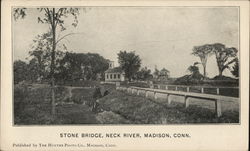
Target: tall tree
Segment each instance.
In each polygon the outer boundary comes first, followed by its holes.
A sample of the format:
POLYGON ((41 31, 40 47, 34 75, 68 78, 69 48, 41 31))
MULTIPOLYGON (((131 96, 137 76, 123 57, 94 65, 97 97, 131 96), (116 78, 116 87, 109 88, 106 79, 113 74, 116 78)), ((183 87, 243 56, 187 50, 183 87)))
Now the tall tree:
MULTIPOLYGON (((38 23, 48 24, 49 26, 49 31, 52 35, 51 54, 50 76, 51 77, 52 97, 52 107, 51 111, 53 116, 55 113, 55 94, 54 90, 55 84, 54 76, 55 72, 55 56, 57 45, 58 41, 59 42, 67 36, 72 34, 69 34, 65 35, 60 38, 57 38, 57 32, 58 30, 62 31, 66 30, 66 27, 64 26, 65 20, 68 16, 68 15, 72 15, 73 17, 73 21, 72 26, 76 27, 78 23, 78 21, 77 17, 79 13, 79 9, 77 8, 52 8, 46 7, 48 8, 40 8, 36 9, 40 12, 41 15, 37 17, 38 23)), ((15 20, 19 19, 20 18, 25 18, 27 9, 25 8, 14 8, 14 10, 13 15, 15 20)))
POLYGON ((223 44, 219 43, 215 43, 215 44, 210 45, 211 49, 215 54, 218 68, 219 72, 219 76, 221 77, 224 70, 230 67, 230 65, 236 61, 237 61, 237 58, 236 58, 238 50, 235 48, 234 47, 228 48, 223 44))
POLYGON ((206 44, 205 45, 199 46, 195 46, 193 49, 193 50, 192 54, 199 57, 201 61, 201 63, 203 67, 203 75, 205 79, 206 77, 206 66, 208 57, 211 53, 212 52, 210 46, 211 45, 206 44))
MULTIPOLYGON (((51 78, 49 74, 50 71, 51 61, 52 36, 51 32, 47 32, 42 34, 37 35, 33 41, 33 43, 31 46, 31 51, 29 51, 29 53, 31 60, 34 59, 35 59, 39 66, 38 71, 39 69, 39 76, 42 80, 43 79, 51 78)), ((65 45, 65 44, 58 43, 57 45, 57 49, 55 52, 55 72, 57 72, 58 68, 59 60, 63 59, 64 53, 63 51, 67 50, 67 48, 65 45)))
POLYGON ((128 79, 130 82, 132 78, 136 73, 139 69, 141 65, 141 60, 138 54, 137 56, 134 51, 131 52, 121 51, 118 53, 118 61, 122 69, 124 70, 126 78, 128 78, 128 79))

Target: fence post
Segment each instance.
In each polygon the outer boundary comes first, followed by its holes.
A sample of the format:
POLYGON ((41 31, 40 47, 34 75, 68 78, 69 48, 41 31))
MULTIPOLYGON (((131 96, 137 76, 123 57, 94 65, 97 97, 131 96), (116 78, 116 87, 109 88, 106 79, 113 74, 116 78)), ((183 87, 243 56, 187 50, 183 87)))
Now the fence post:
POLYGON ((120 86, 120 82, 117 82, 115 83, 117 88, 118 87, 120 86))
POLYGON ((188 86, 187 88, 187 92, 189 92, 190 91, 188 86))
POLYGON ((185 104, 185 108, 188 108, 189 106, 189 101, 188 96, 185 96, 184 99, 185 104))
POLYGON ((216 88, 217 95, 219 95, 219 88, 216 88))
POLYGON ((204 93, 204 89, 205 88, 201 87, 201 93, 204 93))
POLYGON ((159 84, 158 86, 157 84, 159 90, 160 89, 161 89, 159 84))
POLYGON ((148 98, 148 92, 149 91, 145 90, 145 97, 148 98))
POLYGON ((137 94, 139 97, 140 91, 140 90, 137 90, 137 94))
POLYGON ((157 94, 155 90, 154 92, 154 98, 156 101, 157 98, 157 94))
POLYGON ((167 102, 168 107, 171 103, 171 101, 169 97, 170 94, 167 94, 167 99, 166 97, 167 101, 167 102))
POLYGON ((67 89, 69 90, 69 99, 71 102, 72 98, 72 88, 67 89))
POLYGON ((178 89, 178 87, 176 85, 175 88, 176 92, 178 89))
POLYGON ((168 90, 168 86, 166 84, 166 90, 168 90))
POLYGON ((222 115, 221 104, 221 100, 217 100, 219 99, 215 100, 215 108, 217 117, 220 117, 222 115))

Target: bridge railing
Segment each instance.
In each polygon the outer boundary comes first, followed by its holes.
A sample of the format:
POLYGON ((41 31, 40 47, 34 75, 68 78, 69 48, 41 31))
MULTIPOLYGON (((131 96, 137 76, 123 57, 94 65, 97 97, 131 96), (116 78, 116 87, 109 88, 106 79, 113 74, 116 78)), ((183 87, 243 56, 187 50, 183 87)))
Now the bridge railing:
POLYGON ((189 98, 197 98, 215 102, 215 109, 217 117, 219 117, 222 115, 221 104, 222 101, 227 101, 232 102, 239 101, 239 98, 226 96, 210 94, 205 94, 190 92, 175 91, 171 90, 154 89, 150 88, 132 87, 125 87, 117 86, 116 89, 128 93, 138 95, 144 94, 147 99, 149 97, 149 93, 153 93, 153 97, 157 102, 158 98, 159 93, 160 94, 164 94, 166 95, 165 98, 168 105, 172 104, 171 103, 171 101, 169 98, 170 95, 181 96, 185 97, 184 98, 185 106, 186 108, 189 107, 189 98))
POLYGON ((239 87, 232 87, 216 86, 217 87, 211 86, 196 86, 178 85, 168 85, 154 84, 149 87, 153 89, 171 90, 175 91, 192 92, 200 93, 211 94, 222 95, 235 97, 239 97, 239 87))

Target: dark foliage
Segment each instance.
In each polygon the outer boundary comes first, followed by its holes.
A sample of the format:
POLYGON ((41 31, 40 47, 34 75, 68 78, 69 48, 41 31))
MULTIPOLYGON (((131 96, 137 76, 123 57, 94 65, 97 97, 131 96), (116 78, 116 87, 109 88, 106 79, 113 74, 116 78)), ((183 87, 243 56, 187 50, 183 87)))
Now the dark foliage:
POLYGON ((196 74, 186 75, 176 79, 174 82, 174 84, 190 85, 204 84, 203 83, 202 78, 203 80, 203 75, 202 75, 198 73, 199 74, 196 74))
POLYGON ((70 81, 89 80, 98 80, 104 79, 104 73, 108 68, 108 61, 98 54, 94 53, 69 53, 67 52, 64 57, 60 62, 59 70, 57 74, 56 75, 56 80, 59 81, 70 81))
POLYGON ((149 80, 153 78, 153 74, 152 76, 151 71, 150 69, 147 69, 147 67, 143 67, 145 68, 141 68, 138 72, 137 71, 134 77, 134 79, 139 80, 149 80))
POLYGON ((239 76, 239 62, 238 58, 235 62, 235 63, 231 70, 231 72, 237 79, 239 76))
POLYGON ((120 67, 124 70, 125 74, 125 77, 128 78, 129 82, 130 80, 131 82, 132 76, 133 78, 139 69, 141 65, 141 60, 139 56, 140 55, 136 55, 135 52, 131 52, 121 51, 118 54, 118 61, 120 65, 120 67))

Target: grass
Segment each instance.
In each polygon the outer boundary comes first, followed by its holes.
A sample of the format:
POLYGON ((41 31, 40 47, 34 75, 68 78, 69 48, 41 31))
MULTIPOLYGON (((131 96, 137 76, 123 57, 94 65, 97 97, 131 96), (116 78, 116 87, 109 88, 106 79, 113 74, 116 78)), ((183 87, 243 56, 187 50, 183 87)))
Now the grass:
POLYGON ((56 107, 56 115, 52 117, 51 114, 51 104, 50 100, 51 92, 49 85, 15 85, 14 94, 14 124, 19 125, 46 125, 79 124, 174 124, 197 123, 239 123, 239 113, 237 110, 223 111, 223 116, 219 118, 216 118, 214 111, 210 109, 202 108, 196 105, 192 105, 187 109, 184 108, 182 103, 177 103, 173 102, 172 106, 168 107, 153 100, 138 96, 131 95, 114 90, 114 85, 101 85, 102 94, 106 89, 110 93, 99 100, 99 105, 102 111, 97 113, 91 111, 88 103, 93 100, 92 96, 95 88, 74 88, 72 91, 72 96, 70 100, 67 87, 56 87, 56 102, 64 102, 58 104, 56 107))
POLYGON ((101 99, 100 102, 103 108, 106 110, 112 111, 126 118, 126 119, 130 119, 133 123, 140 124, 172 124, 195 123, 239 123, 239 112, 234 110, 230 111, 225 111, 221 117, 217 118, 213 110, 208 109, 200 107, 196 105, 191 105, 188 109, 184 108, 182 103, 173 103, 171 107, 167 107, 154 101, 150 99, 147 99, 143 97, 135 96, 116 91, 113 91, 111 94, 101 99))
POLYGON ((41 86, 41 85, 24 86, 16 85, 14 91, 14 124, 19 125, 38 125, 43 124, 47 125, 52 124, 76 124, 97 123, 94 113, 92 113, 87 105, 82 105, 79 100, 83 101, 87 100, 90 101, 91 95, 93 89, 76 89, 71 91, 73 96, 70 101, 68 97, 68 92, 67 88, 63 87, 57 87, 55 90, 55 97, 57 103, 61 103, 78 102, 73 104, 60 104, 56 106, 56 110, 57 114, 53 118, 51 115, 51 90, 49 86, 45 85, 41 86))
MULTIPOLYGON (((96 113, 92 112, 89 106, 93 100, 92 96, 94 92, 94 88, 76 88, 72 89, 72 96, 70 99, 69 91, 68 89, 72 87, 66 87, 60 86, 55 88, 55 97, 57 106, 56 107, 56 116, 52 117, 51 114, 51 89, 49 85, 41 84, 32 84, 28 85, 14 85, 14 125, 44 125, 57 124, 55 125, 62 124, 93 124, 100 123, 96 118, 96 113)), ((106 90, 110 91, 114 90, 114 85, 101 85, 102 94, 106 90)), ((102 117, 100 115, 99 119, 102 117)))
POLYGON ((56 122, 52 124, 97 124, 98 122, 96 118, 94 113, 90 110, 89 106, 85 105, 71 104, 69 105, 61 105, 57 106, 57 115, 55 120, 56 122))

